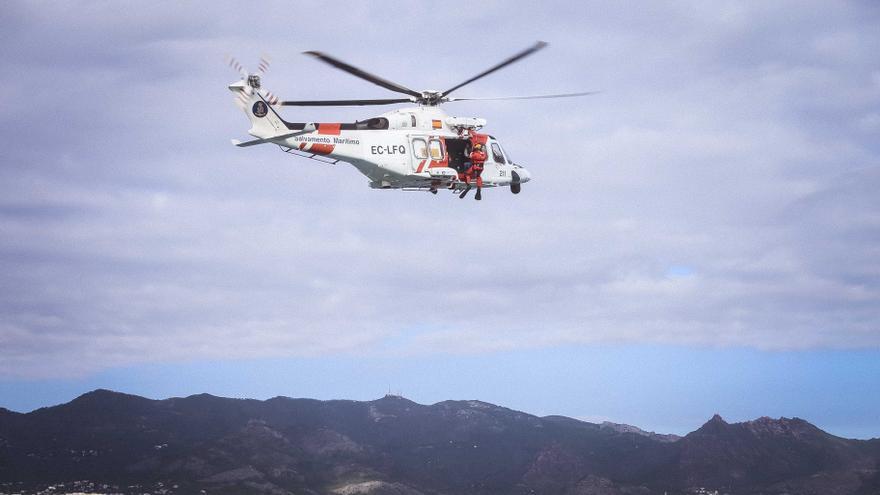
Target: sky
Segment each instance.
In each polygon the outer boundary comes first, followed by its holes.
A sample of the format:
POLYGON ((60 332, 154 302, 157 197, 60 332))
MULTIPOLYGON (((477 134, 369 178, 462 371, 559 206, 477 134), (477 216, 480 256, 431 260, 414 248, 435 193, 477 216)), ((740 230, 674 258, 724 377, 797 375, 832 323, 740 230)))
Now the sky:
MULTIPOLYGON (((390 1, 301 3, 7 2, 0 13, 0 58, 5 76, 0 103, 0 406, 22 412, 63 402, 97 387, 161 398, 206 392, 237 397, 377 398, 391 390, 426 404, 449 399, 480 399, 529 412, 628 423, 659 432, 687 433, 717 412, 732 422, 767 416, 800 416, 839 436, 880 438, 880 58, 880 6, 875 2, 475 2, 459 6, 390 1), (388 98, 393 94, 300 54, 318 49, 413 89, 443 89, 466 79, 541 39, 550 45, 541 52, 456 92, 456 96, 475 97, 601 91, 581 99, 449 103, 449 114, 487 118, 487 129, 534 176, 519 195, 488 189, 480 202, 443 194, 372 190, 354 168, 291 157, 270 146, 235 149, 228 140, 247 138, 248 123, 225 87, 239 78, 223 60, 231 54, 253 69, 263 53, 273 60, 263 85, 286 99, 388 98)), ((351 121, 376 116, 383 108, 283 109, 291 121, 351 121)))

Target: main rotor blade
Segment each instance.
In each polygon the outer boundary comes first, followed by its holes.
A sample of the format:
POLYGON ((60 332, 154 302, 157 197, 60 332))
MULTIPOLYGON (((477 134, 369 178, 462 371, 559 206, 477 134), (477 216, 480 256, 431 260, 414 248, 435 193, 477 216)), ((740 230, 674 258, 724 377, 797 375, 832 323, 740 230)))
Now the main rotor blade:
POLYGON ((591 91, 589 92, 584 92, 560 94, 540 95, 518 96, 494 97, 461 98, 452 97, 448 98, 444 100, 448 102, 463 101, 481 101, 504 100, 544 99, 553 98, 562 98, 586 96, 601 93, 601 91, 591 91))
POLYGON ((286 106, 358 106, 381 105, 386 105, 400 103, 411 103, 413 100, 409 98, 398 98, 396 99, 369 99, 347 100, 320 100, 298 101, 281 101, 279 105, 286 106))
POLYGON ((456 90, 481 78, 486 76, 531 54, 547 46, 547 43, 539 40, 535 45, 511 57, 483 72, 447 90, 441 93, 441 98, 456 90))
POLYGON ((417 98, 421 98, 421 94, 415 91, 393 82, 384 79, 364 71, 321 52, 315 51, 307 51, 303 54, 311 55, 332 66, 377 85, 395 92, 406 94, 417 98))

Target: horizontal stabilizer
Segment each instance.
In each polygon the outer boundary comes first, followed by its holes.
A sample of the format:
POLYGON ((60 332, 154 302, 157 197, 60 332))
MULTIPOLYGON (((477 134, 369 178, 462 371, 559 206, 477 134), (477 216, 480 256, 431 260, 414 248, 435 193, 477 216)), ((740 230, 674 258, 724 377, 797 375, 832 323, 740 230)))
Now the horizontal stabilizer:
POLYGON ((316 131, 316 126, 310 123, 306 125, 303 130, 290 133, 284 134, 243 142, 235 139, 231 140, 232 144, 238 147, 247 147, 261 144, 270 143, 280 140, 286 139, 297 136, 310 133, 316 131))

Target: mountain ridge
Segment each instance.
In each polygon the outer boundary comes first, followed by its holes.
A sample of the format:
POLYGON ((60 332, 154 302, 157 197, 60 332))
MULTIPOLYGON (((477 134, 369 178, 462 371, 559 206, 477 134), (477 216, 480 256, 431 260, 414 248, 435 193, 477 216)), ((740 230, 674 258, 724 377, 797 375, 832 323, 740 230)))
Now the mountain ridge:
POLYGON ((178 486, 177 492, 237 493, 380 494, 541 493, 565 495, 682 493, 701 486, 733 493, 820 493, 861 495, 880 492, 880 442, 845 439, 830 434, 799 418, 764 418, 729 424, 717 414, 692 433, 673 439, 632 426, 612 423, 597 424, 560 416, 541 417, 476 400, 448 400, 425 406, 393 394, 371 401, 330 400, 278 397, 264 400, 227 398, 204 394, 155 400, 98 388, 64 404, 22 413, 0 414, 0 494, 7 485, 23 493, 74 480, 90 480, 100 486, 139 487, 131 492, 178 486))

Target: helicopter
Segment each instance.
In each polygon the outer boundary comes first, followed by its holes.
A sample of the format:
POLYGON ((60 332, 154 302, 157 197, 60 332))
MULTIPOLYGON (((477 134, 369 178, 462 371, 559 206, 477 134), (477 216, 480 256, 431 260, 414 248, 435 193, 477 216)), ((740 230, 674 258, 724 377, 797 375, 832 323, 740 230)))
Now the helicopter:
POLYGON ((523 166, 513 162, 496 138, 479 132, 487 123, 484 118, 451 116, 440 108, 442 103, 481 100, 509 100, 576 97, 590 95, 596 92, 481 98, 458 98, 448 96, 453 92, 545 48, 548 44, 540 41, 474 76, 444 91, 428 90, 416 91, 358 68, 322 52, 308 51, 303 53, 345 72, 404 96, 395 98, 332 100, 283 100, 261 87, 261 78, 269 68, 269 58, 261 57, 257 73, 248 72, 235 58, 228 58, 229 65, 243 77, 227 87, 235 94, 235 102, 249 118, 251 127, 247 132, 256 139, 247 141, 231 140, 236 147, 248 147, 263 144, 275 144, 287 153, 327 163, 348 162, 369 179, 370 188, 426 191, 435 194, 441 189, 449 190, 463 198, 476 185, 475 199, 481 200, 481 188, 508 187, 513 194, 520 193, 522 184, 531 181, 531 173, 523 166), (280 106, 316 107, 393 105, 403 103, 416 104, 352 123, 330 122, 288 122, 277 112, 280 106), (483 150, 480 167, 475 169, 471 153, 476 148, 483 150))

